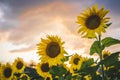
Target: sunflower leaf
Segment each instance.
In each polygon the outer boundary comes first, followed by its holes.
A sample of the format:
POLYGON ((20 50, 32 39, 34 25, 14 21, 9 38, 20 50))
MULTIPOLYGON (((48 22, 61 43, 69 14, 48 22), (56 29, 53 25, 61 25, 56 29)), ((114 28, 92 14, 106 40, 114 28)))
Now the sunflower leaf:
POLYGON ((65 79, 67 80, 71 80, 72 76, 70 73, 68 73, 65 75, 65 79))
POLYGON ((96 53, 100 55, 100 51, 104 49, 104 46, 99 47, 101 46, 100 45, 99 41, 95 41, 92 45, 90 49, 90 55, 94 55, 92 54, 96 53))
POLYGON ((112 38, 113 37, 107 37, 102 40, 102 45, 105 45, 103 46, 108 47, 112 45, 119 44, 120 44, 120 40, 112 38))
POLYGON ((104 28, 108 28, 112 23, 109 23, 105 25, 104 28))
POLYGON ((80 70, 85 69, 89 67, 94 63, 94 59, 92 58, 90 58, 90 59, 83 63, 81 68, 82 69, 80 70))
POLYGON ((65 62, 69 60, 69 57, 71 57, 71 54, 70 56, 66 56, 62 59, 60 60, 63 62, 65 62))
POLYGON ((109 56, 100 62, 101 64, 102 62, 105 66, 109 67, 107 66, 111 66, 119 60, 119 58, 120 52, 115 52, 117 53, 113 53, 109 56))
POLYGON ((61 76, 66 73, 66 69, 59 65, 60 66, 54 66, 50 69, 50 73, 53 75, 57 76, 61 76))

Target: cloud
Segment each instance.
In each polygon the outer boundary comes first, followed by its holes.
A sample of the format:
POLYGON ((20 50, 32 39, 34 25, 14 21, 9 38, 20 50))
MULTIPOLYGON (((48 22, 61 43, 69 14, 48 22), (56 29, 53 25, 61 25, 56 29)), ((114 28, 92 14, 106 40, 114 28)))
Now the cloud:
POLYGON ((98 5, 104 5, 104 6, 112 11, 111 13, 119 15, 120 11, 119 6, 120 8, 119 2, 120 4, 120 0, 110 1, 105 0, 105 1, 100 0, 96 0, 94 1, 100 4, 98 5))
POLYGON ((28 46, 25 48, 15 49, 8 51, 11 53, 22 53, 31 51, 36 49, 36 48, 33 44, 32 46, 28 46))
POLYGON ((12 17, 8 14, 11 14, 11 8, 7 5, 3 3, 0 2, 0 31, 6 31, 4 32, 8 31, 13 28, 16 27, 17 23, 18 25, 18 20, 14 17, 12 17))
POLYGON ((76 12, 75 7, 76 9, 76 5, 74 3, 73 5, 64 3, 57 2, 53 2, 55 3, 52 3, 42 6, 35 7, 24 12, 19 16, 19 20, 20 22, 19 26, 11 30, 10 36, 9 37, 9 41, 13 43, 15 45, 19 45, 24 44, 29 45, 33 45, 34 47, 32 48, 28 46, 27 48, 17 49, 11 51, 11 52, 26 51, 32 49, 36 46, 37 42, 39 42, 41 37, 45 38, 46 34, 56 35, 60 36, 63 40, 64 41, 66 42, 65 47, 68 47, 65 49, 75 49, 82 48, 88 46, 89 48, 88 44, 91 43, 87 40, 83 39, 80 38, 80 35, 77 34, 77 30, 78 26, 75 22, 76 16, 77 15, 76 12), (55 7, 58 6, 60 7, 55 7), (75 9, 75 12, 74 11, 75 9), (82 43, 83 42, 85 43, 82 43))
MULTIPOLYGON (((14 19, 13 24, 14 22, 16 27, 11 27, 9 31, 9 34, 8 41, 13 43, 15 46, 23 44, 28 45, 28 46, 29 47, 24 48, 16 49, 11 50, 10 52, 22 52, 32 49, 30 50, 34 50, 36 45, 40 40, 40 38, 44 38, 46 35, 47 34, 57 35, 61 37, 65 43, 65 48, 67 49, 76 50, 80 49, 84 49, 84 52, 87 53, 89 52, 90 45, 93 41, 85 39, 81 39, 80 35, 77 32, 78 26, 76 23, 76 16, 79 15, 80 11, 84 10, 85 8, 85 6, 82 6, 87 4, 84 1, 80 3, 77 3, 77 1, 74 3, 70 2, 70 3, 59 1, 60 2, 55 2, 49 3, 49 2, 43 5, 31 7, 29 9, 21 11, 21 12, 18 17, 17 20, 14 19), (30 45, 34 45, 33 46, 29 46, 30 45), (16 22, 15 22, 14 21, 18 21, 16 22)), ((13 25, 11 21, 10 24, 14 26, 14 24, 13 25)), ((113 36, 116 34, 110 34, 113 36)), ((92 1, 89 5, 93 3, 92 1)), ((6 28, 5 30, 7 30, 6 28)))
MULTIPOLYGON (((52 32, 54 32, 53 28, 54 29, 60 30, 58 29, 61 27, 56 27, 56 25, 55 21, 57 20, 60 21, 57 19, 61 19, 64 20, 64 18, 69 17, 69 18, 71 17, 67 14, 70 13, 69 9, 70 11, 72 7, 65 4, 57 3, 51 3, 53 4, 49 4, 41 7, 36 7, 25 12, 21 14, 20 19, 21 22, 20 23, 19 27, 16 28, 12 30, 10 37, 10 41, 11 40, 14 42, 19 43, 23 42, 24 44, 24 40, 26 41, 27 39, 29 43, 30 39, 31 39, 31 40, 36 38, 36 36, 38 36, 42 33, 46 33, 47 35, 47 31, 52 32), (60 6, 61 7, 56 7, 56 6, 60 6), (13 33, 15 34, 12 34, 13 33)), ((57 22, 58 24, 60 23, 58 22, 57 22)))

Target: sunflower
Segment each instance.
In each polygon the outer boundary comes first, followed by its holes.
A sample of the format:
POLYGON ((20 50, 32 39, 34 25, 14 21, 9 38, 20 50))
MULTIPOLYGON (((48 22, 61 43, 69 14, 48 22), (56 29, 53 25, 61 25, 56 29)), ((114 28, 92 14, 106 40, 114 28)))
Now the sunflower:
POLYGON ((20 73, 22 73, 24 71, 25 65, 25 64, 22 58, 19 58, 15 59, 15 60, 12 66, 13 66, 13 67, 15 71, 15 72, 20 73))
POLYGON ((51 36, 47 35, 47 39, 42 39, 41 37, 41 41, 38 45, 38 53, 41 57, 41 59, 40 57, 41 61, 45 63, 46 63, 47 61, 50 66, 60 64, 63 62, 60 60, 64 58, 64 55, 66 52, 62 46, 64 43, 65 42, 62 42, 60 38, 57 36, 51 36))
POLYGON ((102 53, 102 59, 104 59, 108 57, 108 55, 109 57, 111 53, 109 51, 103 50, 102 53))
POLYGON ((13 71, 12 66, 8 63, 5 64, 7 65, 1 65, 1 70, 0 79, 3 80, 10 80, 11 79, 13 75, 13 71))
POLYGON ((102 7, 102 8, 98 10, 98 5, 93 5, 92 8, 89 8, 88 6, 87 10, 86 10, 82 13, 81 14, 81 15, 77 17, 77 23, 80 24, 80 29, 79 27, 78 33, 81 33, 82 35, 82 37, 95 38, 96 36, 96 34, 101 35, 102 32, 106 32, 105 28, 106 24, 109 20, 110 18, 104 16, 109 12, 108 10, 104 10, 104 7, 102 7))
POLYGON ((80 57, 77 53, 75 54, 71 57, 71 58, 69 62, 71 64, 70 68, 70 72, 74 74, 74 71, 79 70, 81 67, 83 61, 81 55, 80 57))
POLYGON ((38 74, 44 78, 50 77, 51 75, 49 72, 50 68, 48 63, 38 63, 36 66, 36 70, 38 74))
POLYGON ((20 80, 30 80, 30 78, 27 74, 23 74, 20 76, 20 80))

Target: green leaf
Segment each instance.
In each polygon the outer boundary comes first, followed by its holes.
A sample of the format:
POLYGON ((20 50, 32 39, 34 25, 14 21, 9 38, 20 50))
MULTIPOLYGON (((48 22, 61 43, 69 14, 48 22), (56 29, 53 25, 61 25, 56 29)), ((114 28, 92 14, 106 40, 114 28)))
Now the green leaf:
POLYGON ((95 41, 92 45, 90 49, 90 55, 94 55, 92 54, 97 53, 100 55, 100 51, 104 49, 104 46, 99 47, 101 46, 100 45, 99 41, 95 41))
POLYGON ((71 80, 72 76, 70 73, 67 73, 65 77, 65 80, 71 80))
POLYGON ((56 66, 54 66, 50 69, 50 73, 55 76, 61 76, 66 73, 66 69, 64 68, 60 65, 56 66))
POLYGON ((81 69, 75 72, 78 73, 82 76, 84 76, 90 74, 95 74, 96 70, 97 70, 99 65, 92 66, 90 65, 94 64, 94 61, 92 57, 91 59, 90 59, 82 64, 81 68, 79 68, 81 69))
POLYGON ((66 56, 62 59, 60 60, 63 62, 65 62, 69 60, 69 58, 71 55, 70 56, 66 56))
POLYGON ((89 67, 94 63, 94 59, 92 58, 90 58, 90 59, 83 63, 81 67, 81 69, 85 69, 89 67))
POLYGON ((120 53, 120 52, 115 52, 117 53, 114 53, 109 56, 100 62, 102 63, 107 67, 114 65, 119 59, 118 60, 120 53))
POLYGON ((112 23, 109 23, 105 25, 104 28, 108 28, 112 23))
POLYGON ((59 79, 57 80, 64 80, 64 78, 63 77, 59 77, 59 79))
POLYGON ((112 38, 113 37, 107 37, 102 40, 102 45, 105 45, 103 46, 108 47, 112 45, 119 44, 120 44, 120 40, 112 38))

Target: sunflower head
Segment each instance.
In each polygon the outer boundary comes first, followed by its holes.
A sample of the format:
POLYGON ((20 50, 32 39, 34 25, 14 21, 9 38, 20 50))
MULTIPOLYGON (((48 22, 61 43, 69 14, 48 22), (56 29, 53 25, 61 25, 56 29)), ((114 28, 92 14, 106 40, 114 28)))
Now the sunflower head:
POLYGON ((111 53, 109 51, 103 50, 102 53, 102 59, 104 59, 108 57, 108 55, 109 57, 111 53))
POLYGON ((1 77, 0 75, 1 79, 2 80, 10 80, 11 79, 13 75, 13 71, 12 66, 8 63, 5 64, 7 65, 2 65, 1 68, 1 77))
POLYGON ((50 68, 48 63, 38 63, 36 67, 37 73, 41 76, 45 78, 49 77, 50 76, 52 75, 49 73, 50 68))
POLYGON ((73 73, 75 72, 73 71, 79 70, 81 67, 83 60, 81 56, 76 53, 77 54, 74 54, 71 58, 69 62, 71 64, 70 68, 70 72, 73 73))
POLYGON ((63 62, 60 60, 64 58, 65 51, 63 47, 61 46, 65 43, 63 42, 62 42, 60 38, 57 36, 51 36, 47 35, 47 39, 41 39, 41 41, 38 45, 38 54, 42 57, 40 58, 42 62, 47 63, 45 62, 49 63, 50 66, 60 64, 63 62))
POLYGON ((109 20, 109 18, 104 16, 109 12, 108 10, 104 10, 104 8, 98 9, 98 6, 97 5, 93 5, 93 7, 91 8, 88 7, 87 10, 86 10, 82 13, 81 14, 81 15, 77 17, 77 23, 80 24, 80 28, 79 28, 78 32, 82 34, 82 37, 95 38, 97 34, 98 35, 101 35, 102 32, 105 32, 105 27, 103 27, 107 25, 106 24, 109 20))
POLYGON ((30 80, 30 78, 27 74, 23 74, 20 76, 20 80, 30 80))
POLYGON ((25 64, 22 58, 17 58, 16 60, 15 58, 15 62, 14 60, 13 66, 15 70, 15 72, 19 72, 19 73, 23 72, 24 68, 25 68, 25 64))

